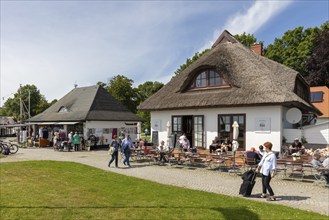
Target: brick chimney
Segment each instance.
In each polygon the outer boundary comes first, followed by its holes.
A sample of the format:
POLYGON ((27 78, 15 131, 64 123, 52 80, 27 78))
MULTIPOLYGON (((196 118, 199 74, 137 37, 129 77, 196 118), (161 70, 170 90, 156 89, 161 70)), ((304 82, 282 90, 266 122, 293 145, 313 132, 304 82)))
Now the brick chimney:
POLYGON ((258 43, 253 43, 255 44, 251 45, 250 49, 257 54, 261 56, 262 56, 262 44, 258 43))

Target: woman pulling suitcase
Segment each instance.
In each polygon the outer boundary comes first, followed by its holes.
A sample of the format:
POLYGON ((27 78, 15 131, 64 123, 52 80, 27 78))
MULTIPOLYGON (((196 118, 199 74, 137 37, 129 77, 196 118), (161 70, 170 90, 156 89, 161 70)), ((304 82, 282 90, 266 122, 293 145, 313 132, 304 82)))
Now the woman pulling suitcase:
POLYGON ((268 199, 269 201, 273 201, 277 200, 272 189, 270 185, 270 183, 271 179, 275 176, 277 167, 277 162, 275 153, 271 152, 272 147, 272 143, 271 142, 267 142, 262 145, 266 148, 265 149, 266 153, 265 153, 256 170, 257 174, 259 171, 262 175, 262 193, 261 198, 265 198, 268 196, 266 195, 267 191, 268 191, 270 195, 268 199))

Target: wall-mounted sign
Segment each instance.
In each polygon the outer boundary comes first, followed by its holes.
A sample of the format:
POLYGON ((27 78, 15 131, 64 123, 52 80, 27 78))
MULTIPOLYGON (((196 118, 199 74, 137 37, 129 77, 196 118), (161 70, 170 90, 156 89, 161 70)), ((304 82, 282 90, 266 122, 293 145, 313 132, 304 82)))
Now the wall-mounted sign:
POLYGON ((259 132, 270 133, 271 131, 271 118, 265 117, 261 117, 263 118, 255 118, 255 132, 259 132))
POLYGON ((153 130, 159 131, 160 129, 161 131, 161 120, 156 119, 156 120, 153 121, 153 130))

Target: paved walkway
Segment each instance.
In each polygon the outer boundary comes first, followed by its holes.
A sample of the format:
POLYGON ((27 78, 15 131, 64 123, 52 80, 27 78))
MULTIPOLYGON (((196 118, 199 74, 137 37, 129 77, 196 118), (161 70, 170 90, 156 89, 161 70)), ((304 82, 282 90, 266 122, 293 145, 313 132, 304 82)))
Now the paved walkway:
MULTIPOLYGON (((177 168, 174 166, 163 166, 153 165, 151 166, 147 163, 142 163, 132 162, 132 168, 127 168, 119 161, 120 168, 107 167, 109 157, 106 151, 76 152, 55 152, 51 149, 47 148, 31 148, 23 149, 21 148, 16 154, 10 155, 5 158, 0 159, 0 162, 8 162, 34 160, 45 160, 68 161, 76 162, 85 164, 105 170, 149 180, 165 184, 216 193, 230 196, 241 197, 238 193, 242 180, 240 176, 223 172, 204 169, 205 168, 191 169, 186 167, 182 168, 177 168)), ((277 201, 273 203, 316 212, 329 216, 329 189, 323 186, 324 184, 306 182, 282 180, 279 176, 272 180, 271 185, 278 199, 277 201)), ((252 197, 246 198, 247 199, 264 202, 270 202, 263 199, 258 198, 261 192, 261 179, 257 178, 252 197)))

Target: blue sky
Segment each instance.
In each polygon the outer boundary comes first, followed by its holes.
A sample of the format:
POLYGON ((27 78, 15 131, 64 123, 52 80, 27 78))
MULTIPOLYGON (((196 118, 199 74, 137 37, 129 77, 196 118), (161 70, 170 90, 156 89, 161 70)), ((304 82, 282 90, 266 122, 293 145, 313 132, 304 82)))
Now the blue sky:
POLYGON ((196 52, 209 48, 225 28, 233 34, 240 34, 244 32, 252 34, 260 41, 264 41, 265 46, 274 42, 275 37, 281 38, 285 31, 301 26, 308 27, 319 26, 329 19, 329 5, 328 1, 220 1, 66 1, 12 1, 1 0, 1 39, 0 106, 18 90, 20 84, 35 84, 48 101, 59 99, 73 89, 75 82, 79 87, 93 85, 100 81, 107 82, 113 77, 119 74, 133 80, 136 87, 140 84, 149 81, 158 81, 166 84, 174 74, 175 70, 196 52))

